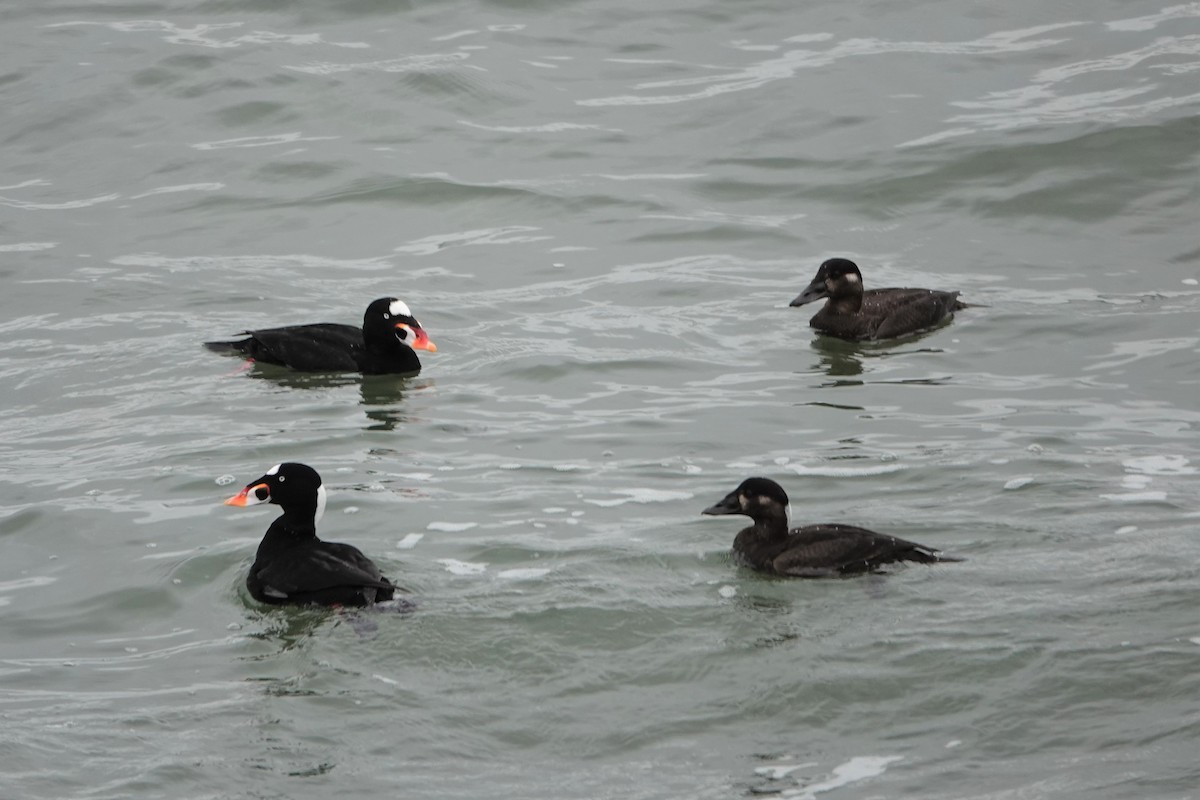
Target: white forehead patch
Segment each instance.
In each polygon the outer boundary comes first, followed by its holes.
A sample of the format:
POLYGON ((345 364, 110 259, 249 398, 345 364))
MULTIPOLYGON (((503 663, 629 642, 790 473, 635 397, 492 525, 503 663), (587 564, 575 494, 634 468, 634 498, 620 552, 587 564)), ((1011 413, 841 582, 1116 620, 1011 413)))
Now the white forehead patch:
POLYGON ((277 475, 280 469, 281 464, 277 464, 267 470, 266 475, 273 476, 277 475))
POLYGON ((395 300, 389 305, 389 312, 394 316, 412 316, 410 309, 403 301, 395 300))
POLYGON ((858 275, 854 273, 848 273, 844 276, 846 281, 852 283, 856 283, 860 280, 858 275))

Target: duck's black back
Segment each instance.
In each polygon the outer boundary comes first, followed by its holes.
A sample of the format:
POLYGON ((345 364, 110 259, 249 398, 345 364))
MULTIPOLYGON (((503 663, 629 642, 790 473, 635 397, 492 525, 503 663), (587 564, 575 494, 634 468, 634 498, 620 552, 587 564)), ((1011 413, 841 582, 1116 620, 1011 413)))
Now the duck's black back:
POLYGON ((957 299, 960 292, 902 288, 883 288, 863 291, 861 308, 856 312, 842 311, 835 302, 829 302, 811 318, 810 325, 814 328, 837 337, 854 340, 881 339, 909 335, 935 326, 951 317, 954 311, 967 306, 957 299))
POLYGON ((887 564, 903 561, 930 563, 959 560, 937 555, 935 550, 913 542, 849 525, 828 523, 801 527, 789 531, 786 537, 767 538, 755 535, 755 528, 745 529, 735 540, 733 551, 750 566, 765 571, 789 576, 808 577, 869 572, 887 564))
POLYGON ((247 576, 246 585, 252 596, 261 602, 276 604, 300 604, 339 605, 361 607, 393 598, 394 587, 373 562, 357 548, 349 544, 321 541, 314 536, 297 541, 273 537, 269 531, 247 576))
POLYGON ((416 373, 422 368, 419 359, 413 350, 394 341, 385 343, 374 351, 366 350, 362 328, 336 323, 316 323, 242 332, 249 338, 236 341, 204 343, 211 350, 223 353, 240 353, 254 360, 302 371, 348 372, 355 371, 372 374, 416 373))

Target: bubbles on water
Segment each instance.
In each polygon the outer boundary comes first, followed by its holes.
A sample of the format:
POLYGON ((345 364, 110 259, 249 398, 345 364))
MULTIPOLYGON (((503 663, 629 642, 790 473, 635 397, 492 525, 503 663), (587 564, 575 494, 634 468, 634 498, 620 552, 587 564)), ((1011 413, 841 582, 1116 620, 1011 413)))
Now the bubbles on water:
POLYGON ((725 585, 718 588, 718 595, 723 598, 730 599, 737 595, 737 590, 735 586, 725 585))
POLYGON ((217 486, 226 486, 234 483, 236 479, 232 474, 224 474, 214 479, 217 486))

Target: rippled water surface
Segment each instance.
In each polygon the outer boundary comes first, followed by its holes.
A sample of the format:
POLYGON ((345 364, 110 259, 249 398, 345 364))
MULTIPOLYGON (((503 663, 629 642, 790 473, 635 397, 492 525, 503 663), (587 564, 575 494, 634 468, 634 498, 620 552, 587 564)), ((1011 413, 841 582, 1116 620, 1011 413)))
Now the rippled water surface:
POLYGON ((600 3, 70 3, 53 1, 0 7, 0 377, 0 771, 4 798, 326 798, 342 793, 441 798, 729 798, 769 792, 800 798, 1185 798, 1200 787, 1200 404, 1200 4, 1124 3, 600 3), (257 542, 275 511, 227 509, 219 501, 282 459, 312 463, 331 492, 322 535, 358 544, 417 598, 413 614, 263 610, 242 587, 257 542), (967 561, 848 580, 774 581, 732 564, 727 551, 741 520, 698 513, 754 473, 777 478, 791 495, 793 520, 854 522, 948 550, 967 561), (199 344, 253 326, 358 319, 373 297, 405 298, 438 346, 417 378, 295 375, 215 356, 199 344), (789 301, 831 255, 857 259, 869 284, 959 289, 973 306, 937 331, 887 344, 854 344, 818 337, 789 301))

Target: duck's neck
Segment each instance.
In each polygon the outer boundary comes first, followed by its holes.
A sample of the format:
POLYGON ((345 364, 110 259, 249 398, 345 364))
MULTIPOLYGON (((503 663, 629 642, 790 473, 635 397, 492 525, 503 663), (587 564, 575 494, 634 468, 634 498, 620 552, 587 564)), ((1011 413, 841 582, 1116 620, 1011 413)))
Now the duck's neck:
POLYGON ((863 301, 863 295, 861 287, 857 287, 857 291, 845 291, 829 297, 826 310, 841 314, 857 314, 861 309, 863 301))
POLYGON ((753 518, 754 525, 745 530, 752 536, 762 539, 769 539, 786 538, 788 534, 788 516, 785 508, 772 509, 762 509, 758 515, 753 518))
POLYGON ((268 551, 292 546, 310 540, 317 540, 315 509, 310 508, 302 510, 289 508, 280 516, 275 519, 265 534, 259 547, 259 552, 268 551))

